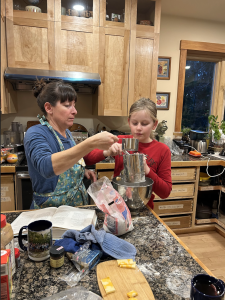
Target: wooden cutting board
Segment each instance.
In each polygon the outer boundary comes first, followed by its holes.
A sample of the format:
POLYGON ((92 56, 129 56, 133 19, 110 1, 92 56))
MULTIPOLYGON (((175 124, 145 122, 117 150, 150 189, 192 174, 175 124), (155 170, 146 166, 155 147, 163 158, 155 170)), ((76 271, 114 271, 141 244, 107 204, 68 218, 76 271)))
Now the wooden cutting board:
POLYGON ((97 265, 97 278, 100 291, 103 299, 108 300, 128 300, 127 293, 134 290, 139 294, 135 297, 139 300, 155 300, 154 296, 150 287, 144 276, 136 265, 136 269, 130 269, 122 268, 118 267, 117 260, 112 260, 101 263, 97 265), (112 283, 116 291, 107 295, 105 291, 101 282, 101 279, 107 278, 105 277, 110 277, 112 283))

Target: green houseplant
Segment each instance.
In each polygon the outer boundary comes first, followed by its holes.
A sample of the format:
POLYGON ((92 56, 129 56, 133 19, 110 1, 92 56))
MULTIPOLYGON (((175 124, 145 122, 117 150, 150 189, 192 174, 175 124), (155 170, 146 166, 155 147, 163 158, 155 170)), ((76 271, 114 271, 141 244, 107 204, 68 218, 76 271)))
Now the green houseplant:
POLYGON ((209 123, 209 129, 211 137, 213 133, 214 140, 218 142, 219 142, 221 138, 221 134, 220 129, 221 129, 223 134, 225 135, 225 122, 223 119, 220 124, 219 124, 218 120, 217 122, 218 116, 211 115, 208 117, 209 123), (211 132, 214 131, 214 133, 211 132))
POLYGON ((182 136, 182 140, 187 141, 187 143, 189 138, 188 137, 189 131, 190 133, 191 128, 185 127, 181 130, 183 135, 182 136))

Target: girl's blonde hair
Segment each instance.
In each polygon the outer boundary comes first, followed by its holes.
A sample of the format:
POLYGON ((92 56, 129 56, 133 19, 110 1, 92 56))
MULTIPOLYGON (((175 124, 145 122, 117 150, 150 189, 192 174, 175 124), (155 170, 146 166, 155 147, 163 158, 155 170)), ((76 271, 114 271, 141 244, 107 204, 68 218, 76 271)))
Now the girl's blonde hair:
MULTIPOLYGON (((154 102, 148 98, 140 98, 140 99, 133 103, 131 107, 130 106, 129 115, 129 120, 131 117, 132 113, 139 111, 144 110, 148 112, 149 112, 151 118, 153 119, 154 123, 157 121, 158 121, 157 116, 157 110, 155 102, 154 102)), ((154 134, 152 131, 149 138, 154 139, 154 134)))

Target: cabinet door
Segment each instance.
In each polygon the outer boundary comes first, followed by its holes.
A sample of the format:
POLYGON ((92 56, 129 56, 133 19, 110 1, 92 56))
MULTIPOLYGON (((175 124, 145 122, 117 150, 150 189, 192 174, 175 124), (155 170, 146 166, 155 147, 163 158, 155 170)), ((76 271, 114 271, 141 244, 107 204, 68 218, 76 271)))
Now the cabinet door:
POLYGON ((45 7, 41 13, 33 12, 29 11, 13 10, 13 0, 8 0, 6 3, 6 24, 7 40, 8 62, 8 67, 10 67, 41 69, 54 69, 55 64, 54 27, 54 0, 43 1, 45 7))
POLYGON ((82 17, 70 16, 61 15, 61 5, 66 5, 60 0, 56 0, 55 3, 55 28, 56 50, 56 55, 57 59, 55 67, 56 67, 56 70, 69 71, 84 72, 97 73, 98 71, 99 28, 99 2, 93 0, 93 19, 89 18, 82 17), (94 23, 98 26, 93 26, 94 23))
POLYGON ((14 175, 10 174, 6 174, 8 175, 1 175, 1 211, 3 212, 9 211, 13 211, 15 210, 15 206, 14 187, 14 175))
MULTIPOLYGON (((149 10, 147 11, 149 16, 149 23, 152 18, 151 25, 142 25, 141 14, 144 6, 139 9, 137 0, 132 0, 131 11, 131 26, 130 49, 130 57, 129 80, 129 85, 128 108, 137 100, 142 97, 150 98, 151 100, 156 101, 157 68, 158 60, 159 36, 159 28, 161 8, 160 4, 160 0, 152 1, 148 1, 149 5, 149 10), (154 17, 151 17, 153 13, 154 17)), ((145 15, 142 18, 147 18, 145 15)), ((143 19, 143 24, 145 21, 143 19)))
POLYGON ((5 16, 6 10, 6 2, 7 1, 3 0, 1 2, 1 110, 2 114, 15 113, 17 112, 17 95, 15 91, 13 89, 11 83, 5 81, 4 78, 4 72, 7 66, 8 66, 7 61, 6 39, 6 20, 5 16))
POLYGON ((128 81, 129 47, 129 41, 130 31, 123 28, 108 28, 100 27, 100 37, 99 35, 100 42, 99 61, 100 63, 99 68, 99 72, 102 82, 98 89, 98 115, 107 116, 126 116, 127 114, 128 81))

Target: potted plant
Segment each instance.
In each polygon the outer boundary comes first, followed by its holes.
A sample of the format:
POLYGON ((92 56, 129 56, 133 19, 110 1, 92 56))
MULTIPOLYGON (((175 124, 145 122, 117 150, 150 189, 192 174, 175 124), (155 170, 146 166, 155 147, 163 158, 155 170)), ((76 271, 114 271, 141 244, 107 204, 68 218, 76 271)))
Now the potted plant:
MULTIPOLYGON (((225 136, 225 122, 223 119, 220 124, 217 120, 218 118, 218 116, 210 115, 208 118, 209 122, 209 126, 210 136, 211 140, 212 138, 214 139, 215 147, 220 147, 220 149, 223 143, 224 145, 224 139, 221 139, 222 132, 225 136)), ((218 150, 220 150, 219 148, 218 150)))
POLYGON ((188 136, 191 129, 192 128, 185 127, 181 130, 183 134, 182 136, 182 140, 188 142, 189 140, 189 136, 188 136))

